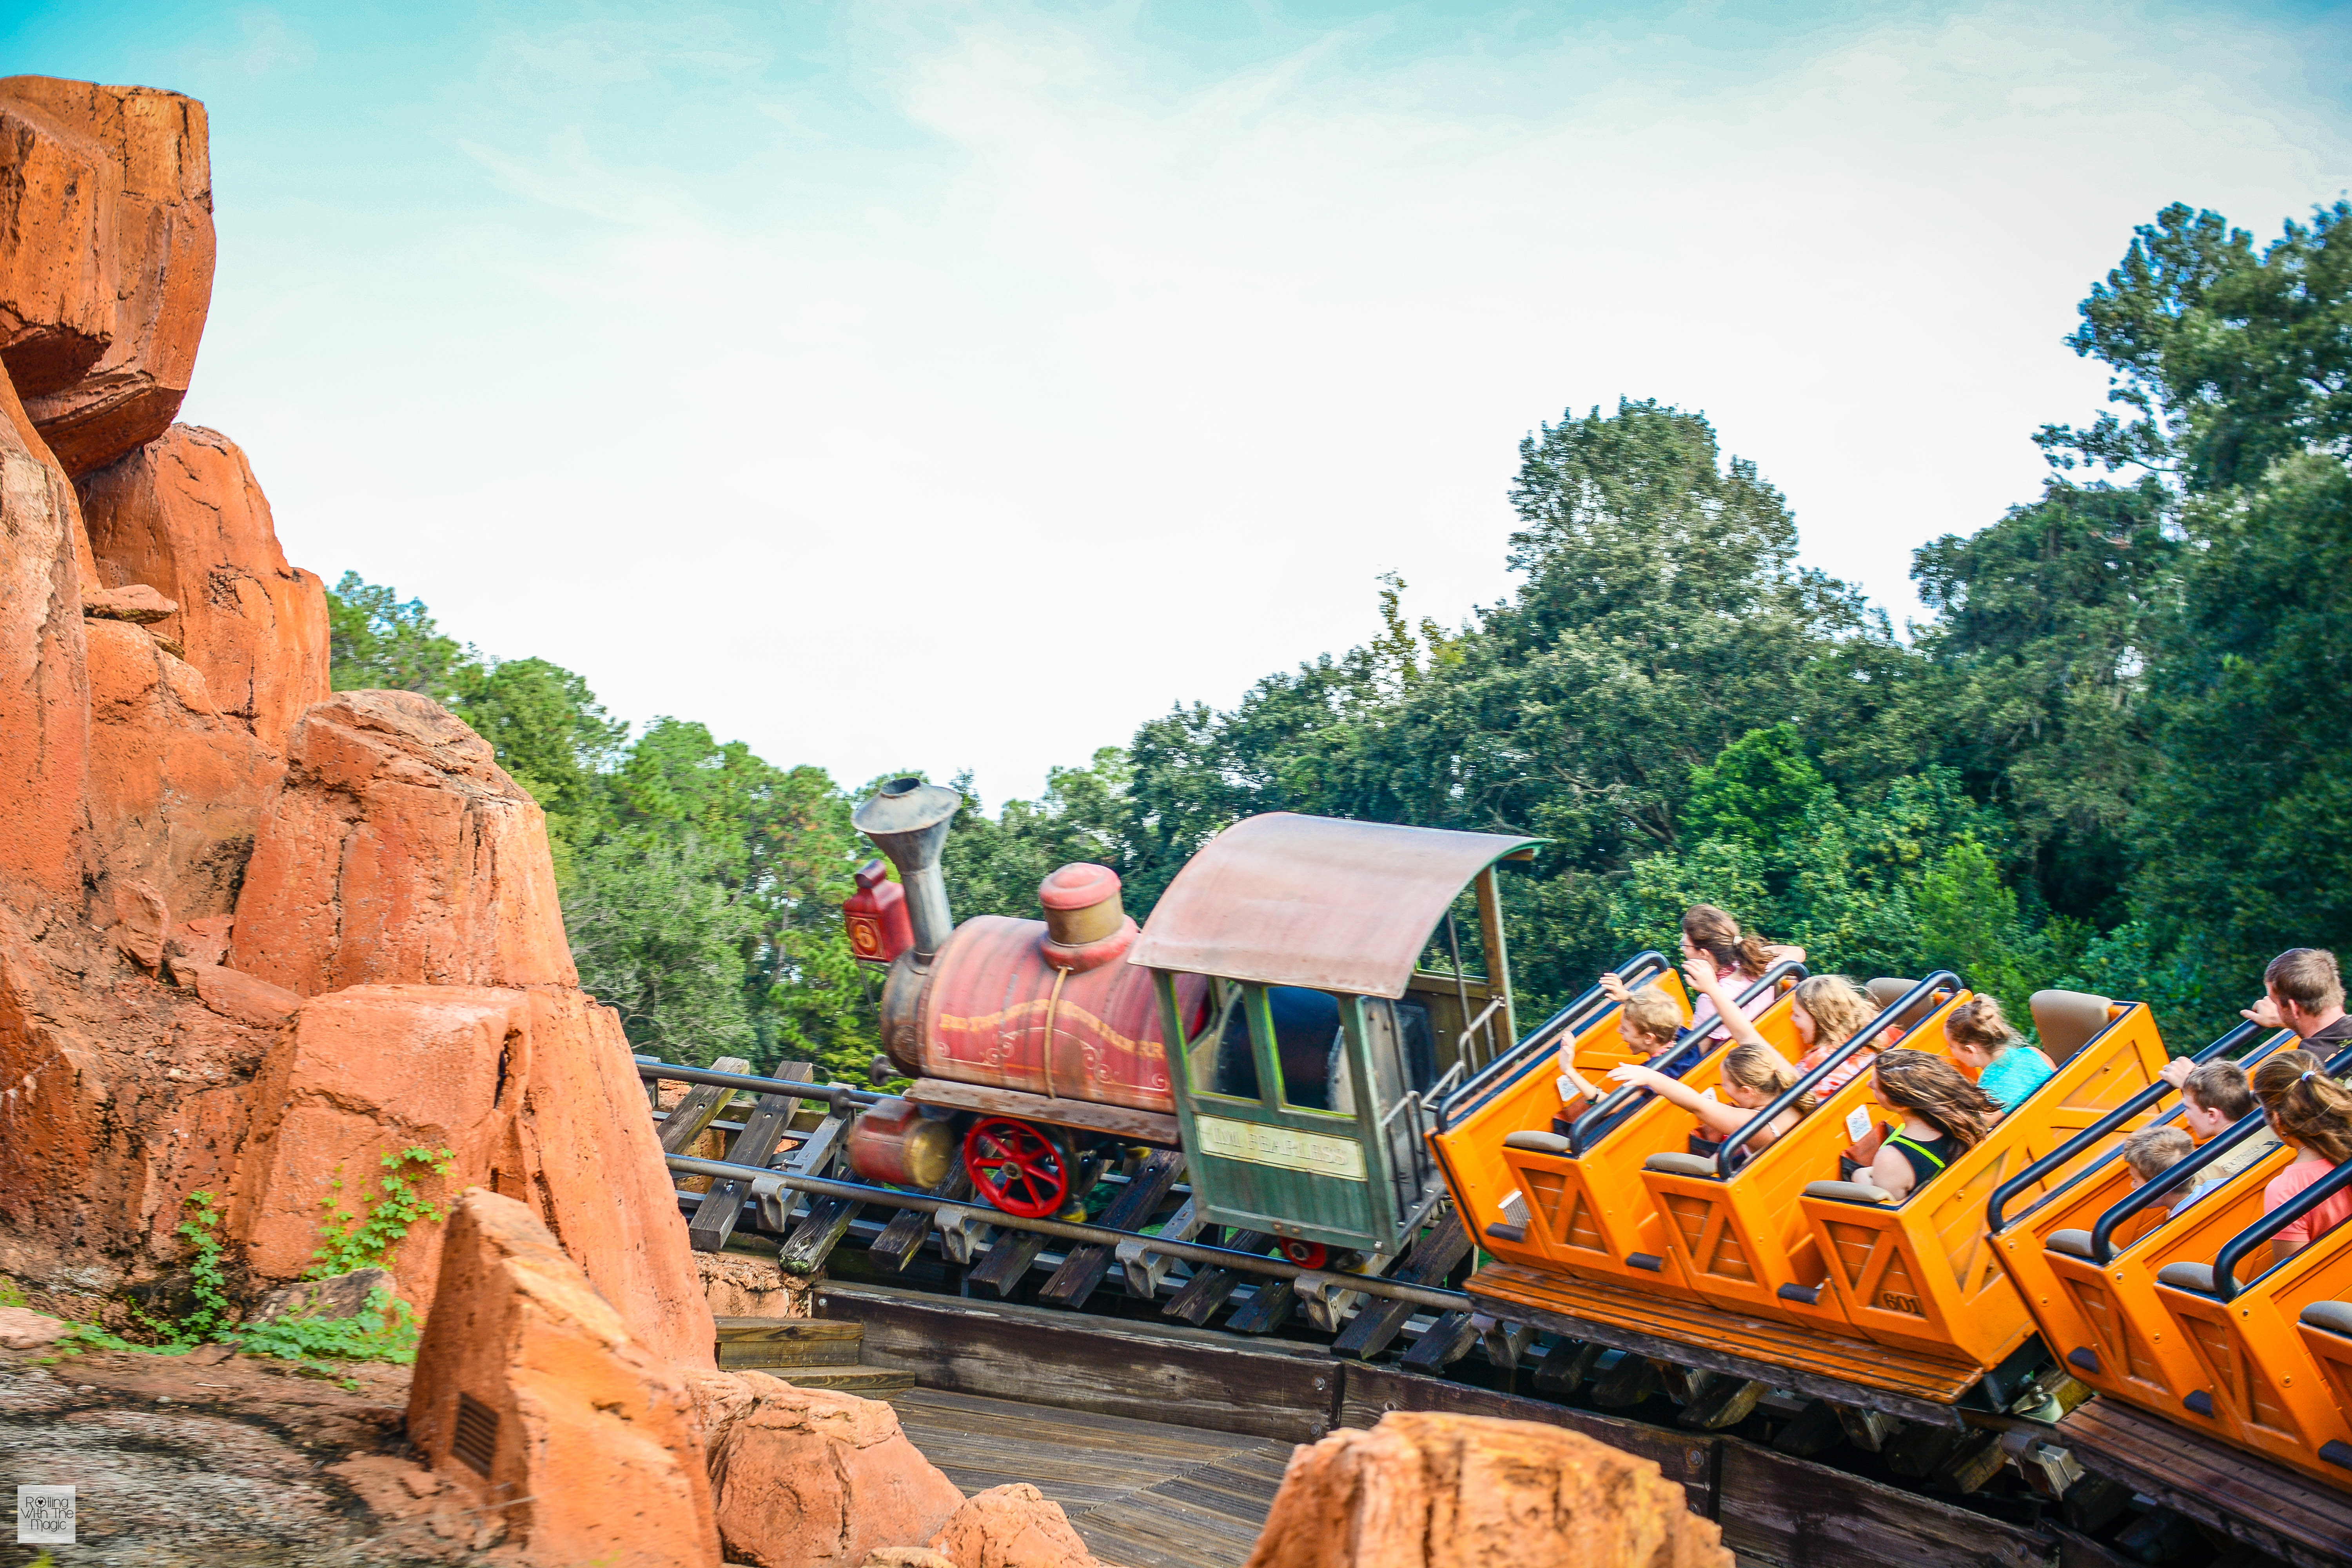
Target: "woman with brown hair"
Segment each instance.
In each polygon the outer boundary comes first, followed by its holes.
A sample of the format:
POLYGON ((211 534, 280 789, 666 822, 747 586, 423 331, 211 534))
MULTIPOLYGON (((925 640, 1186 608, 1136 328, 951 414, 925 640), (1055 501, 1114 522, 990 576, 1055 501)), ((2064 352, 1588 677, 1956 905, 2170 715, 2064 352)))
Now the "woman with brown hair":
MULTIPOLYGON (((2299 1157, 2266 1184, 2263 1205, 2265 1214, 2283 1205, 2352 1158, 2352 1093, 2328 1076, 2323 1059, 2306 1050, 2282 1052, 2263 1061, 2252 1073, 2250 1087, 2277 1137, 2298 1151, 2299 1157)), ((2352 1192, 2340 1192, 2283 1229, 2273 1239, 2273 1260, 2281 1263, 2352 1214, 2352 1192)))
MULTIPOLYGON (((1795 1066, 1799 1072, 1809 1071, 1855 1034, 1872 1016, 1867 1001, 1851 982, 1840 975, 1819 975, 1798 983, 1791 1003, 1790 1022, 1802 1053, 1795 1066)), ((1730 1037, 1770 1051, 1771 1047, 1703 959, 1685 965, 1685 977, 1694 992, 1712 1003, 1730 1037)), ((1877 1053, 1866 1047, 1843 1061, 1816 1088, 1822 1095, 1833 1092, 1867 1068, 1877 1053)))
POLYGON ((1884 1142, 1870 1167, 1873 1184, 1899 1202, 1984 1140, 1999 1112, 1992 1101, 1949 1062, 1920 1051, 1898 1047, 1880 1054, 1874 1065, 1873 1092, 1878 1102, 1906 1115, 1902 1125, 1884 1142))

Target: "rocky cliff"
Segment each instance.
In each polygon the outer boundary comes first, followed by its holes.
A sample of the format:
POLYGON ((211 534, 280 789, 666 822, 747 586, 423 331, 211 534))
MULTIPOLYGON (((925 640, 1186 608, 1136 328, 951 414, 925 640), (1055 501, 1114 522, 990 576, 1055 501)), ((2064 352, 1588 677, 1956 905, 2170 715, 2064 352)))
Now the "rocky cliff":
MULTIPOLYGON (((312 1261, 329 1205, 363 1205, 385 1156, 413 1146, 451 1151, 446 1193, 480 1186, 527 1205, 649 1352, 688 1368, 711 1365, 711 1322, 617 1019, 576 989, 541 813, 476 734, 433 701, 410 692, 329 692, 327 611, 320 578, 289 563, 252 466, 226 436, 173 422, 194 366, 215 260, 205 109, 171 92, 20 77, 0 79, 0 1269, 63 1305, 103 1312, 168 1288, 186 1261, 176 1228, 191 1191, 218 1194, 247 1289, 297 1277, 312 1261)), ((421 1226, 394 1259, 400 1292, 424 1309, 438 1279, 439 1232, 421 1226)))

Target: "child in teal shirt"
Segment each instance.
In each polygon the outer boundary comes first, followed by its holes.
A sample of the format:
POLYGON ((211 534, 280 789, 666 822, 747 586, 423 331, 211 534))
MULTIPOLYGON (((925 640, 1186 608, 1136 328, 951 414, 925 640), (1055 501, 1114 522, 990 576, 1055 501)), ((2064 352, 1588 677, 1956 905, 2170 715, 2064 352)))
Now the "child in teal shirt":
POLYGON ((1979 1089, 2004 1113, 2054 1074, 2054 1065, 2039 1048, 2025 1045, 2005 1018, 1996 999, 1982 995, 1955 1009, 1947 1021, 1946 1033, 1952 1062, 1976 1077, 1979 1089))

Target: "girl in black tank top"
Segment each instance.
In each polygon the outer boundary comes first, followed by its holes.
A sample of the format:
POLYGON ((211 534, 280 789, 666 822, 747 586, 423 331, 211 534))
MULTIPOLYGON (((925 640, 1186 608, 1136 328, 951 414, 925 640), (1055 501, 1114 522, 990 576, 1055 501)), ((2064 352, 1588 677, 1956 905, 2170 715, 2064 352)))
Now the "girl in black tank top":
POLYGON ((1871 1181, 1899 1203, 1937 1176, 1985 1137, 1998 1110, 1981 1090, 1948 1062, 1921 1051, 1898 1047, 1882 1053, 1873 1066, 1873 1090, 1878 1102, 1905 1117, 1895 1133, 1885 1141, 1871 1167, 1871 1181))

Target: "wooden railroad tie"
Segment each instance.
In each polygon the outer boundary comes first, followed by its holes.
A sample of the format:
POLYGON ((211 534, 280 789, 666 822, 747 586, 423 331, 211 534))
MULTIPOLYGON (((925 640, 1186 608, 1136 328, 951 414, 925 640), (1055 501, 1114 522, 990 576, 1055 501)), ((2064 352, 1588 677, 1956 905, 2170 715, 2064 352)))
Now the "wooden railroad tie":
MULTIPOLYGON (((1442 1288, 1454 1268, 1469 1253, 1470 1237, 1458 1214, 1449 1208, 1441 1223, 1422 1235, 1408 1252, 1402 1267, 1391 1277, 1402 1282, 1442 1288)), ((1410 1301, 1379 1299, 1366 1304, 1334 1342, 1333 1354, 1365 1361, 1382 1353, 1402 1331, 1418 1308, 1410 1301)))
MULTIPOLYGON (((1097 1223, 1109 1229, 1136 1232, 1145 1226, 1184 1171, 1184 1157, 1180 1150, 1156 1150, 1150 1153, 1097 1223)), ((1040 1304, 1075 1309, 1082 1305, 1108 1275, 1116 1258, 1113 1247, 1098 1244, 1075 1245, 1055 1273, 1040 1289, 1036 1299, 1040 1304)))
MULTIPOLYGON (((726 1157, 732 1163, 767 1168, 802 1103, 797 1097, 773 1094, 760 1096, 743 1127, 730 1145, 726 1157)), ((731 1237, 751 1189, 747 1179, 724 1178, 712 1182, 705 1202, 698 1206, 688 1225, 689 1243, 696 1251, 720 1252, 731 1237)), ((812 1079, 813 1063, 787 1062, 773 1076, 799 1082, 812 1079)), ((724 1094, 724 1090, 698 1088, 693 1093, 724 1094)), ((665 1152, 682 1152, 669 1148, 665 1127, 665 1152)))
MULTIPOLYGON (((1197 1326, 1204 1325, 1242 1283, 1243 1276, 1232 1269, 1215 1266, 1196 1268, 1190 1280, 1178 1290, 1162 1310, 1163 1314, 1197 1326)), ((1275 1240, 1270 1233, 1230 1229, 1222 1245, 1233 1250, 1253 1254, 1264 1252, 1275 1240)))

